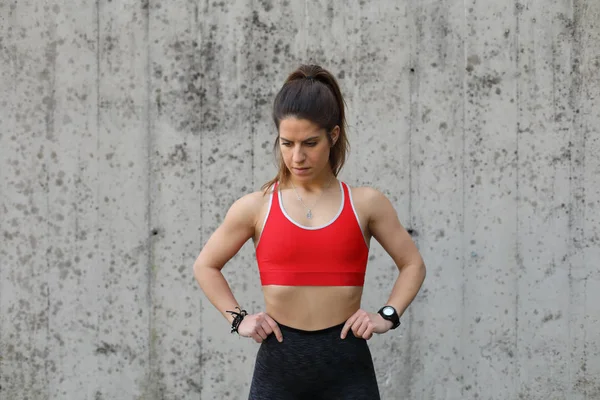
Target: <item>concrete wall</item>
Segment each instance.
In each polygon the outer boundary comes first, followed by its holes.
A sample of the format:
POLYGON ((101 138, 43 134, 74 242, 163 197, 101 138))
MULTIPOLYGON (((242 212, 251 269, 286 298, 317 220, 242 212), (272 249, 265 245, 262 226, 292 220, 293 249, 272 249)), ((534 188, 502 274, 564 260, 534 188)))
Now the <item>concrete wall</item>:
MULTIPOLYGON (((245 399, 257 345, 228 333, 228 325, 200 293, 191 273, 194 259, 235 198, 255 190, 275 173, 270 150, 275 135, 268 106, 287 74, 301 62, 320 63, 338 76, 348 102, 352 153, 342 177, 350 183, 375 185, 392 199, 405 226, 411 230, 430 270, 426 283, 398 330, 370 341, 383 399, 600 399, 600 104, 600 2, 596 0, 276 1, 108 0, 0 1, 0 399, 245 399)), ((260 311, 262 298, 251 244, 224 269, 236 296, 249 310, 260 311)), ((363 306, 373 311, 387 299, 396 272, 390 258, 375 243, 370 261, 363 306)))

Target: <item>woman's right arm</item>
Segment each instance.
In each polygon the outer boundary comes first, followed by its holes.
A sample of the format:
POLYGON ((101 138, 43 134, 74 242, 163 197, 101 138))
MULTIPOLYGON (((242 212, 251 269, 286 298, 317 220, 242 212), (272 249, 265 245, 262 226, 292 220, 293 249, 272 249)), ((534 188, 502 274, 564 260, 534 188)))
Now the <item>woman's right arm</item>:
MULTIPOLYGON (((221 271, 225 264, 239 251, 246 241, 254 236, 257 219, 261 208, 263 196, 261 191, 244 196, 233 204, 229 210, 223 222, 211 236, 200 253, 194 264, 194 275, 202 290, 210 301, 231 324, 233 320, 233 316, 225 311, 236 311, 236 307, 240 307, 221 271)), ((282 333, 275 322, 267 313, 263 312, 246 316, 238 328, 238 333, 242 336, 251 337, 259 343, 266 339, 271 333, 275 333, 278 340, 282 342, 282 333)))
POLYGON ((239 251, 246 241, 253 237, 260 203, 256 192, 245 196, 236 201, 229 210, 223 222, 211 236, 204 246, 194 264, 194 275, 202 290, 210 301, 230 323, 234 320, 232 316, 225 310, 235 310, 239 305, 221 271, 225 264, 239 251))

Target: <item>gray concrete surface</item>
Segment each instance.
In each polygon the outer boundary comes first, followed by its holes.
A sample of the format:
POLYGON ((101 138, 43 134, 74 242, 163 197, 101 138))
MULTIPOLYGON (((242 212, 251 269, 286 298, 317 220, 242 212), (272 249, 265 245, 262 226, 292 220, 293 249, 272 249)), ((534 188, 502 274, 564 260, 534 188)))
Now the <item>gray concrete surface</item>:
MULTIPOLYGON (((429 268, 428 280, 397 331, 370 341, 383 399, 600 399, 600 71, 600 4, 597 0, 337 1, 168 1, 146 0, 0 1, 0 399, 245 399, 257 345, 229 334, 227 324, 200 293, 191 273, 193 260, 234 199, 255 190, 275 173, 270 152, 275 133, 270 118, 270 102, 287 74, 303 61, 322 64, 338 76, 348 102, 352 152, 342 177, 352 185, 373 184, 391 198, 404 225, 411 230, 429 268)), ((224 270, 237 297, 249 310, 260 311, 262 298, 252 247, 248 243, 224 270)), ((370 260, 363 306, 374 311, 387 297, 396 272, 390 258, 375 244, 370 260)))

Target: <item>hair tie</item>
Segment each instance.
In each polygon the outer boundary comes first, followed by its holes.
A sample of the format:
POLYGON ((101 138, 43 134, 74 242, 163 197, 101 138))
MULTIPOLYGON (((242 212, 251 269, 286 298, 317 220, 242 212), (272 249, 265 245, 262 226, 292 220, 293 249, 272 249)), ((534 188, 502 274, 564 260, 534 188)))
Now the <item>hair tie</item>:
POLYGON ((314 80, 315 78, 314 76, 310 75, 309 75, 305 77, 305 79, 310 80, 314 80))

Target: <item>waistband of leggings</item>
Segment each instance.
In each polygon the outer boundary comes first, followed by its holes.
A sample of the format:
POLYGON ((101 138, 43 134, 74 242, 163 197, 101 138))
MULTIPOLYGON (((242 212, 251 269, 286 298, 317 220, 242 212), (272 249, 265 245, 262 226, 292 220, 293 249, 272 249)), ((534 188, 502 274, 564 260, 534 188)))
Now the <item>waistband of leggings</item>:
POLYGON ((303 335, 315 335, 331 333, 339 331, 343 328, 345 322, 329 327, 323 329, 315 330, 304 330, 284 325, 277 322, 282 332, 288 332, 297 333, 303 335))

